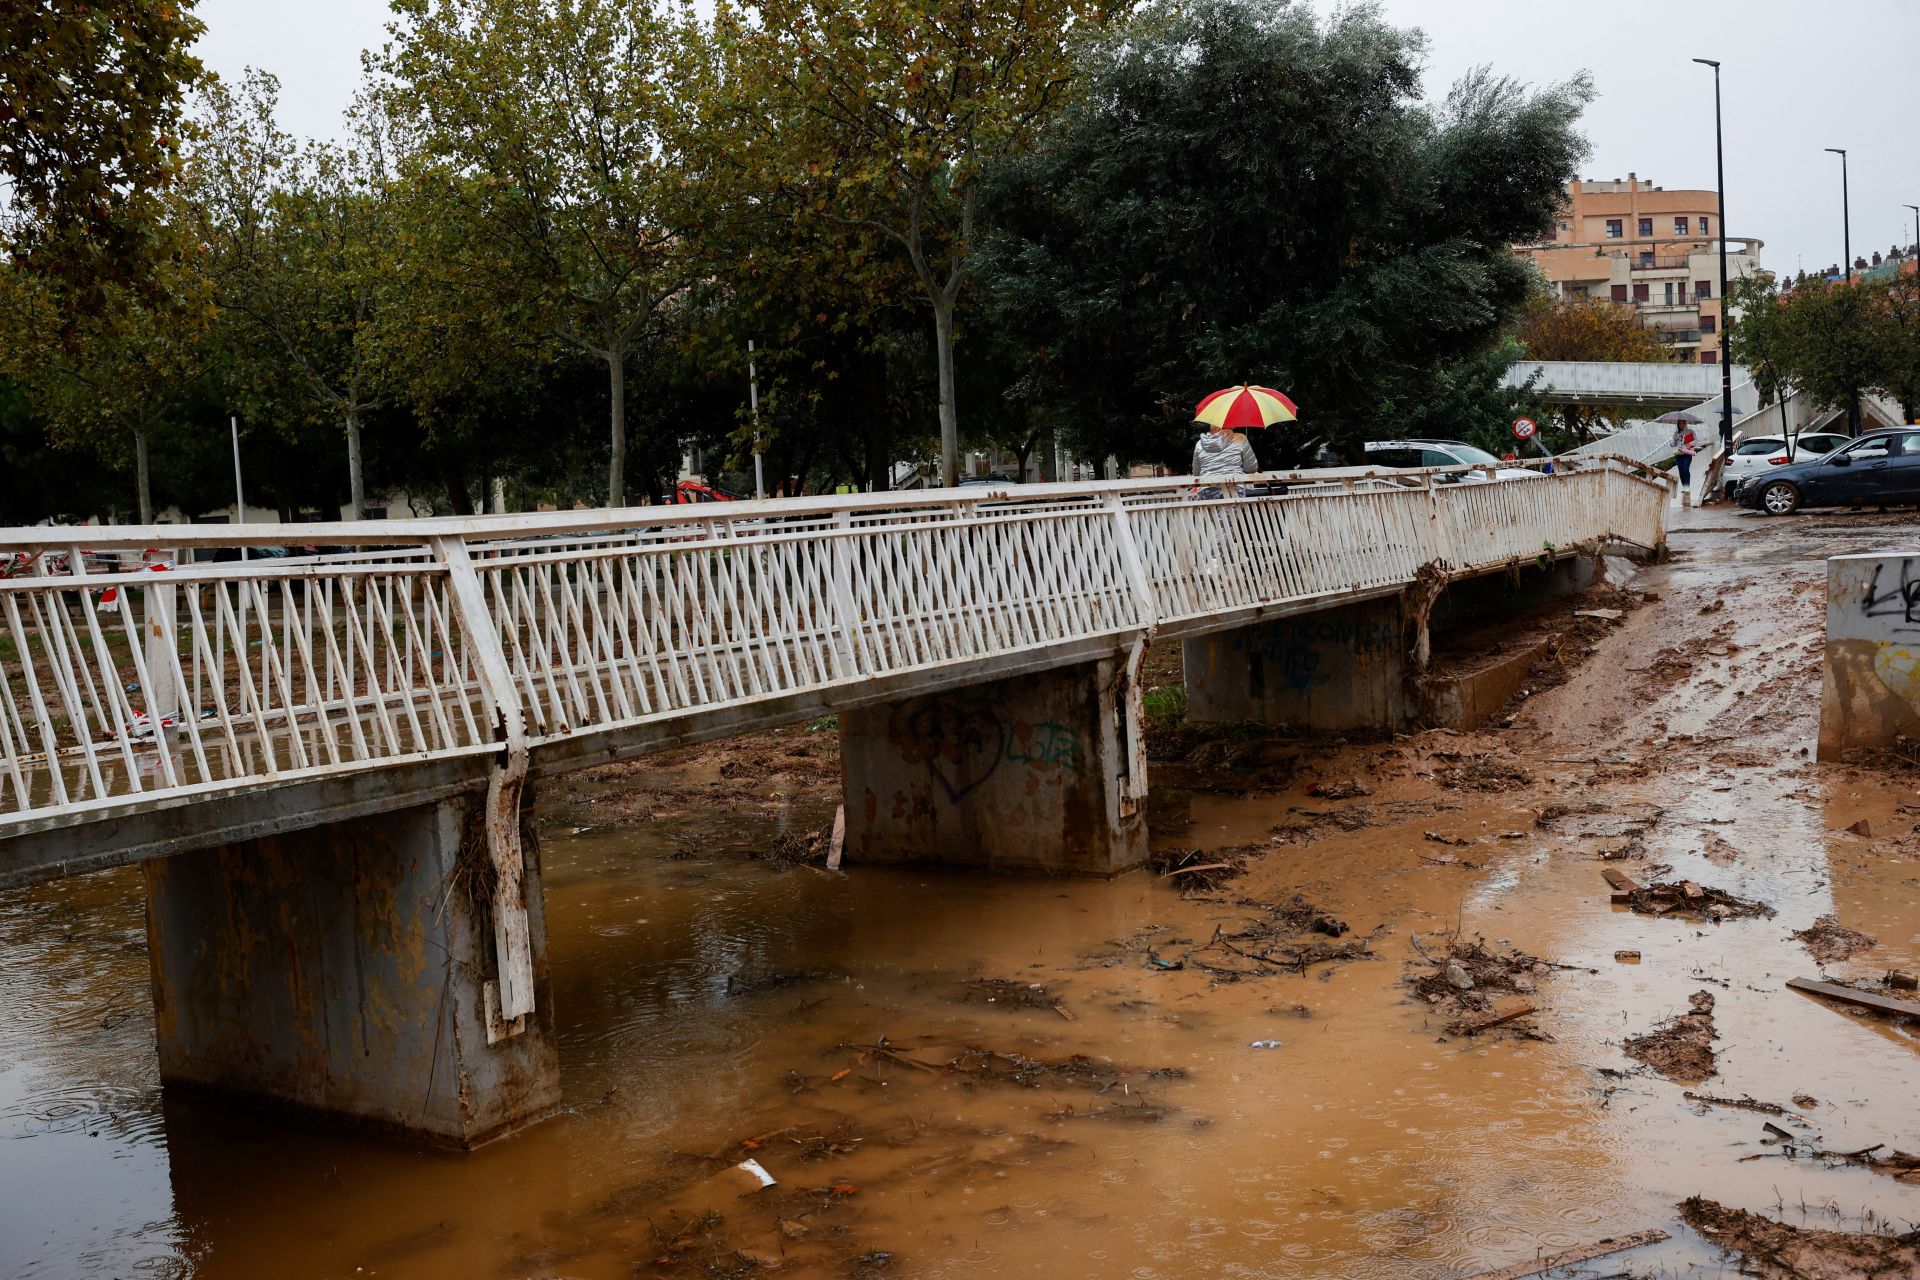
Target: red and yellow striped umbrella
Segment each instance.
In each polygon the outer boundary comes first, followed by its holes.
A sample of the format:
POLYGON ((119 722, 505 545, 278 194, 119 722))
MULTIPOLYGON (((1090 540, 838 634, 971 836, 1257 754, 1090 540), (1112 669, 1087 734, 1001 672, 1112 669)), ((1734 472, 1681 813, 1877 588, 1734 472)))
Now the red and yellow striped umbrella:
POLYGON ((1210 393, 1196 407, 1194 421, 1222 429, 1262 428, 1297 420, 1297 409, 1294 403, 1282 393, 1266 387, 1241 385, 1210 393))

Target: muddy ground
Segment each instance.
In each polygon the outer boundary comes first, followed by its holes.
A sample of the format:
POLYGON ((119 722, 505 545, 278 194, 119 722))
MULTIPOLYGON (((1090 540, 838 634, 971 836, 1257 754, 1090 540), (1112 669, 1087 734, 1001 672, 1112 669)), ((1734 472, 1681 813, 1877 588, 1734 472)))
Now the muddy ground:
POLYGON ((836 725, 824 722, 552 781, 541 794, 548 922, 567 1114, 467 1161, 385 1148, 160 1095, 152 1075, 135 877, 85 877, 0 905, 0 1118, 0 1273, 473 1277, 1087 1275, 1459 1280, 1644 1231, 1667 1238, 1563 1267, 1555 1276, 1912 1275, 1920 1189, 1920 1030, 1784 987, 1800 976, 1882 989, 1887 971, 1920 971, 1920 763, 1902 757, 1815 764, 1824 556, 1920 540, 1909 518, 1762 519, 1711 510, 1674 529, 1674 557, 1605 598, 1561 605, 1486 644, 1561 638, 1515 703, 1485 729, 1335 742, 1184 724, 1172 646, 1151 655, 1153 869, 1101 885, 808 865, 840 791, 836 725))

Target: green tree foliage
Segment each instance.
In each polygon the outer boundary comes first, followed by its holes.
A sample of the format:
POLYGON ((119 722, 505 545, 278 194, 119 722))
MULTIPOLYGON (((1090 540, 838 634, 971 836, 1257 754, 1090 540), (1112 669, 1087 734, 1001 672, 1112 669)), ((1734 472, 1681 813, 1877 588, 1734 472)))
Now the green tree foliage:
POLYGON ((1816 405, 1856 410, 1860 395, 1890 387, 1888 321, 1884 283, 1827 282, 1811 279, 1784 293, 1776 293, 1770 283, 1744 284, 1735 299, 1744 309, 1731 335, 1733 358, 1758 368, 1777 395, 1791 390, 1805 393, 1816 405))
POLYGON ((207 280, 178 266, 185 254, 168 254, 165 274, 151 279, 151 295, 128 287, 104 292, 98 309, 76 316, 62 317, 58 290, 33 273, 10 269, 0 276, 0 312, 6 331, 18 335, 47 334, 59 325, 60 341, 0 343, 0 370, 29 395, 46 424, 50 444, 69 450, 85 450, 115 466, 132 462, 136 511, 143 524, 154 520, 149 454, 155 441, 178 435, 200 382, 210 307, 207 280))
POLYGON ((218 84, 207 89, 200 137, 187 162, 185 186, 194 225, 235 354, 236 398, 290 432, 317 422, 338 427, 345 438, 350 510, 358 514, 366 503, 362 434, 367 417, 389 399, 372 339, 377 299, 391 270, 395 247, 383 139, 377 114, 363 110, 355 117, 356 137, 350 147, 310 144, 302 151, 276 124, 278 84, 272 76, 253 70, 236 90, 218 84))
POLYGON ((959 435, 954 354, 957 313, 981 233, 983 176, 995 165, 1022 153, 1061 106, 1072 83, 1071 43, 1107 12, 1089 0, 750 0, 742 8, 722 3, 714 27, 729 53, 722 90, 736 102, 737 137, 758 149, 764 172, 782 177, 806 213, 876 237, 903 258, 932 317, 943 474, 950 485, 957 477, 959 435))
POLYGON ((1899 402, 1906 422, 1920 421, 1920 275, 1897 274, 1879 287, 1881 350, 1880 388, 1899 402))
POLYGON ((1769 404, 1793 394, 1795 386, 1789 358, 1788 317, 1781 304, 1783 296, 1778 280, 1770 273, 1757 273, 1733 279, 1730 285, 1727 312, 1732 318, 1729 336, 1730 358, 1749 369, 1762 403, 1769 404))
POLYGON ((670 312, 689 284, 676 214, 685 196, 674 129, 688 116, 675 97, 683 28, 653 0, 396 0, 392 38, 377 65, 389 81, 384 101, 417 140, 402 169, 423 194, 462 211, 464 222, 493 241, 493 262, 515 283, 532 289, 538 334, 601 362, 607 375, 610 429, 607 504, 626 503, 628 373, 636 361, 644 378, 663 354, 670 312))
POLYGON ((1031 352, 1020 390, 1048 408, 1082 453, 1185 460, 1192 404, 1209 389, 1249 379, 1286 389, 1302 407, 1302 428, 1347 446, 1429 420, 1444 369, 1483 356, 1522 311, 1531 273, 1508 248, 1549 226, 1584 147, 1573 126, 1591 91, 1584 80, 1538 92, 1477 72, 1432 111, 1416 102, 1419 35, 1387 27, 1371 9, 1345 10, 1322 22, 1304 7, 1205 0, 1151 10, 1092 54, 1085 93, 1044 136, 1036 154, 1003 165, 989 206, 996 223, 983 273, 994 324, 1031 352))
POLYGON ((161 216, 160 195, 175 171, 183 96, 203 71, 188 51, 203 29, 188 0, 0 0, 0 174, 9 184, 11 250, 29 266, 59 284, 63 306, 80 312, 98 310, 117 289, 149 293, 152 269, 163 247, 153 234, 161 216))

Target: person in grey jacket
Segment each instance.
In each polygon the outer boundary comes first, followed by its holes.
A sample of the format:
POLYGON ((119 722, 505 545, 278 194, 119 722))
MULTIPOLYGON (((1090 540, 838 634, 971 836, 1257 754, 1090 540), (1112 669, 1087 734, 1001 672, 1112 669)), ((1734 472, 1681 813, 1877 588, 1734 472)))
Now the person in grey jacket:
MULTIPOLYGON (((1194 448, 1192 474, 1197 478, 1235 477, 1256 473, 1258 465, 1253 449, 1243 433, 1227 429, 1213 429, 1197 441, 1194 448)), ((1207 496, 1220 496, 1217 490, 1207 496)))

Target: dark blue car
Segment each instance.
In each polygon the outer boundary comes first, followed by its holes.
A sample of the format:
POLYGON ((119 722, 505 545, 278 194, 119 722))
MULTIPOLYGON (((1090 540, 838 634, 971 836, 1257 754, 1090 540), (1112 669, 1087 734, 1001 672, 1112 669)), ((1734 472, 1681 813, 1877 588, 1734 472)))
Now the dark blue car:
POLYGON ((1820 458, 1781 466, 1746 478, 1734 492, 1734 500, 1742 506, 1777 515, 1786 515, 1802 507, 1877 505, 1920 502, 1920 427, 1871 432, 1820 458))

